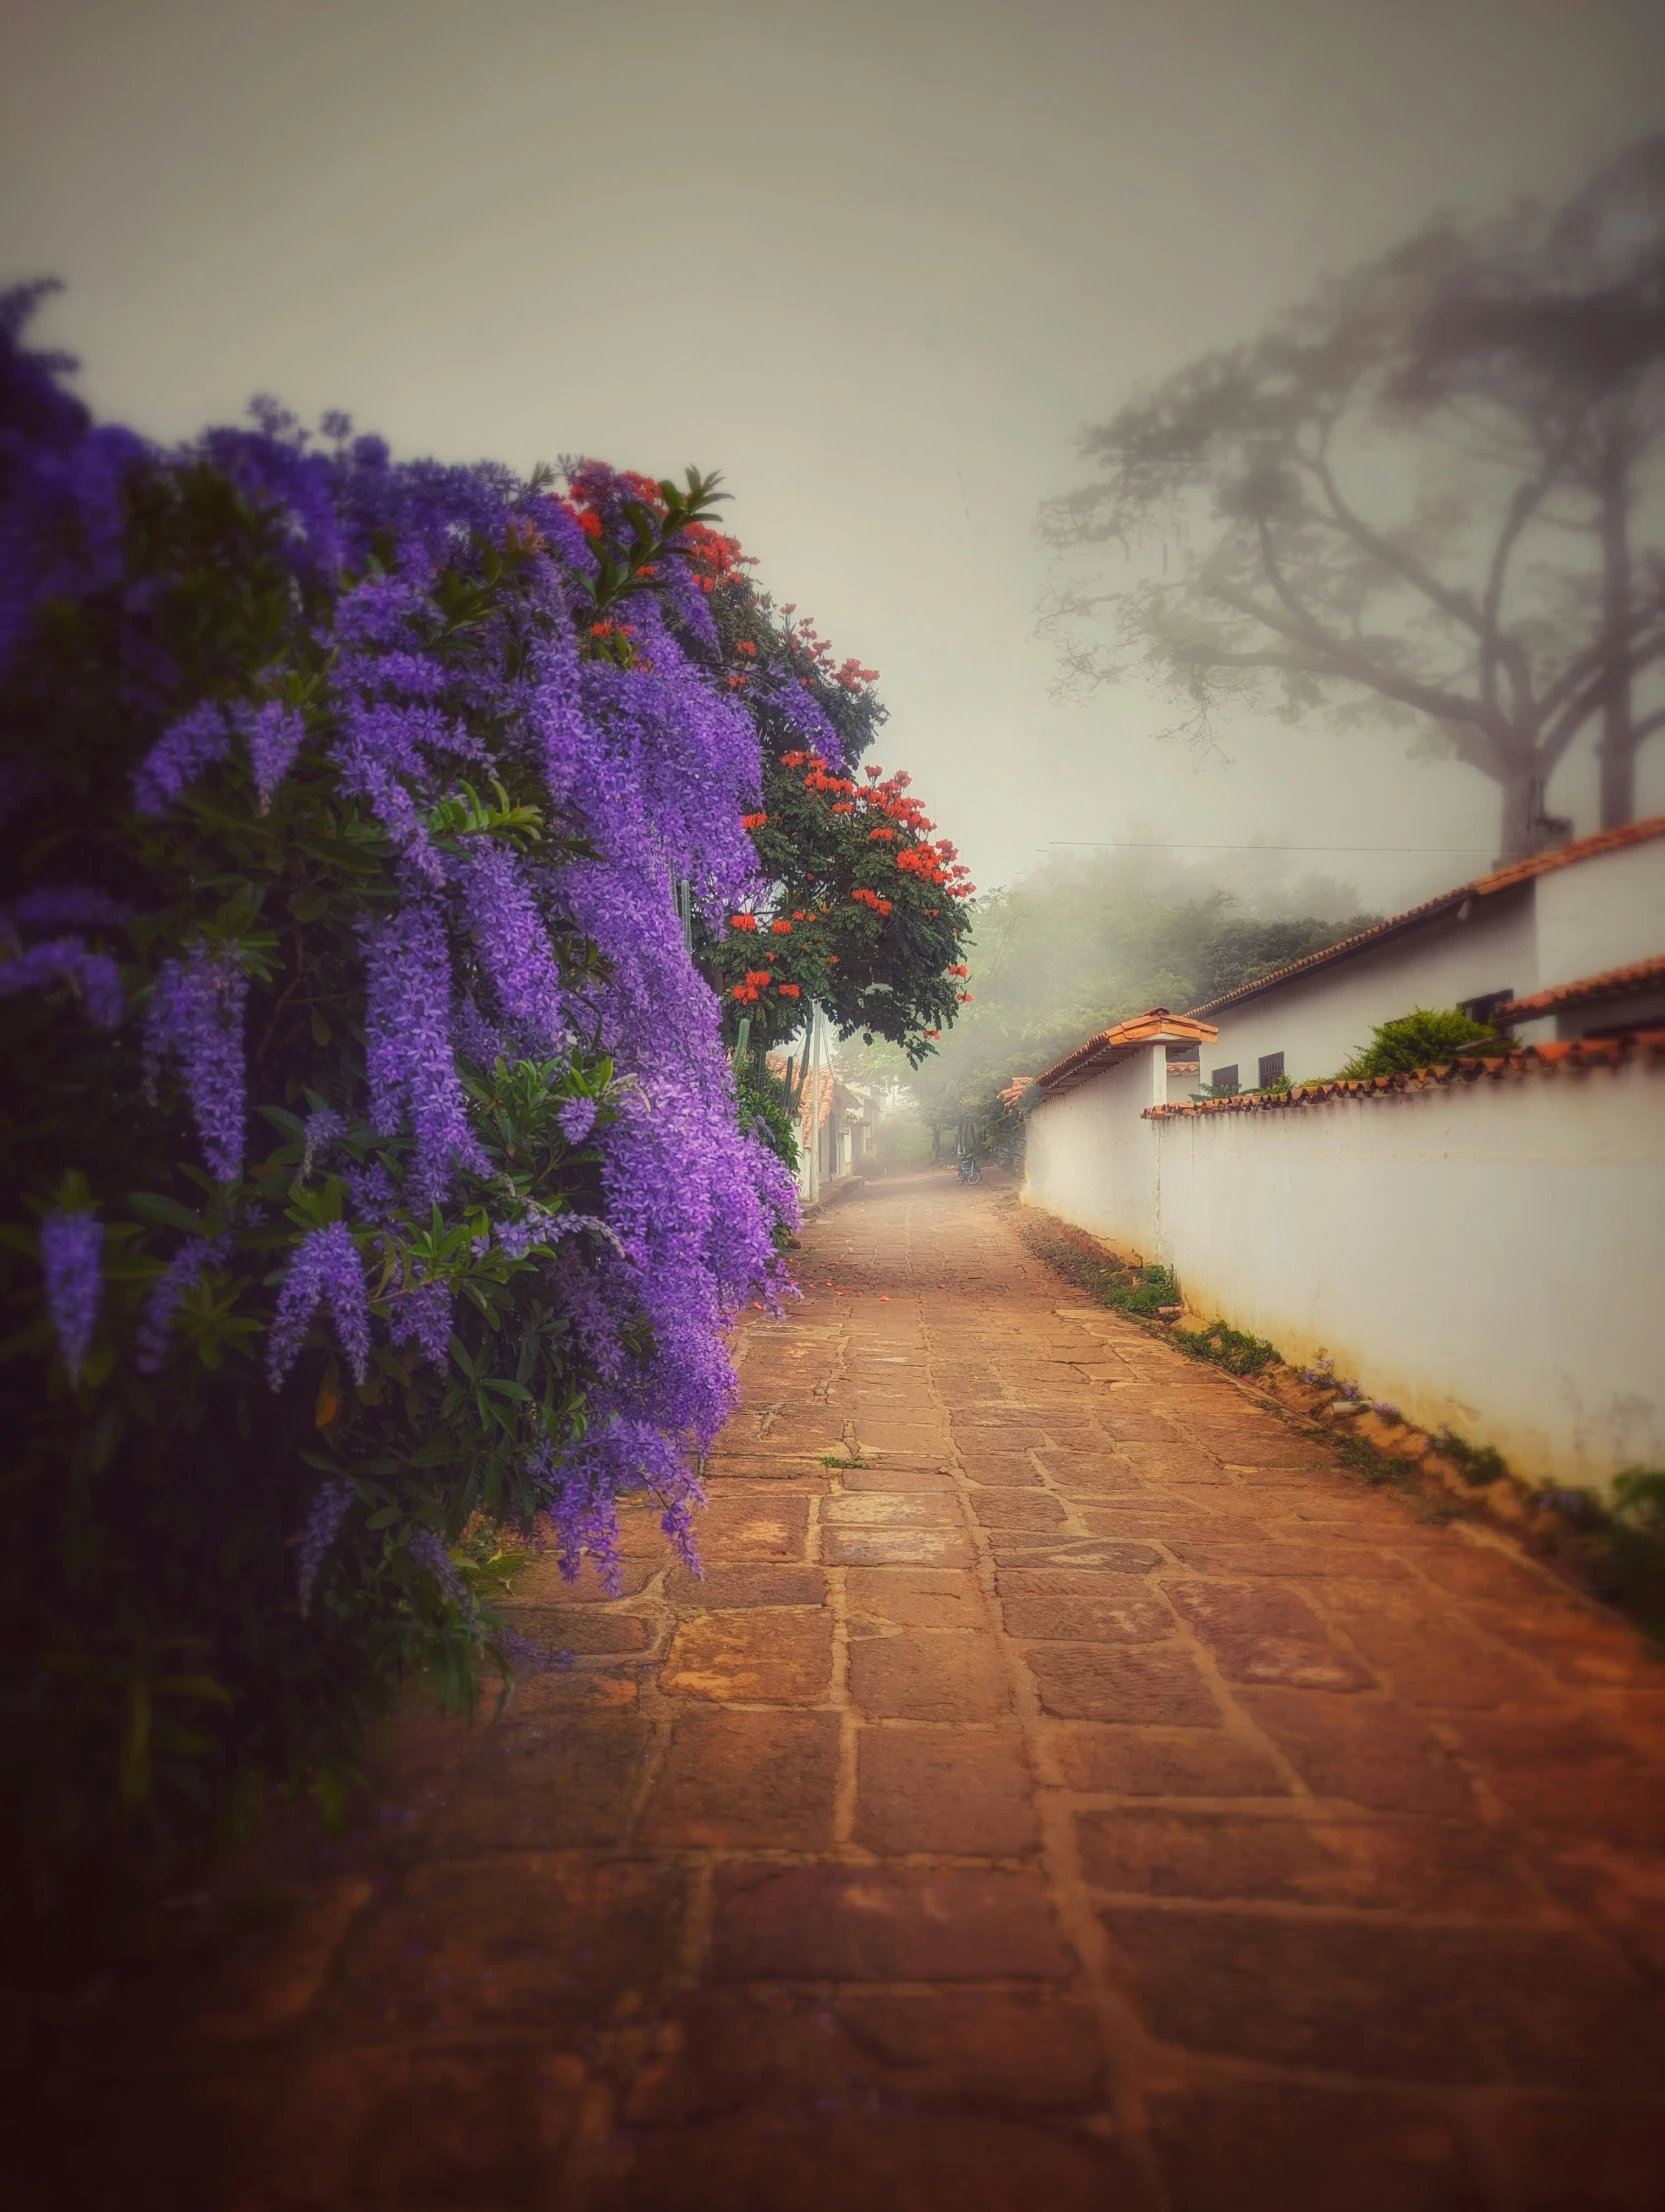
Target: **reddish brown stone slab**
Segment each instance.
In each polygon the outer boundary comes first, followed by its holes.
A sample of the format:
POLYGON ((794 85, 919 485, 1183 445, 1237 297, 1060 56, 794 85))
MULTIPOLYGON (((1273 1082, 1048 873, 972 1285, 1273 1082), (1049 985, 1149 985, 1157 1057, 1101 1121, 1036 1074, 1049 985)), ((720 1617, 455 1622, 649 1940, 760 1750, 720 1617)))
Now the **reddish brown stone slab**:
POLYGON ((1445 1722, 1465 1761, 1477 1771, 1511 1814, 1532 1826, 1560 1834, 1585 1834, 1613 1843, 1661 1846, 1665 1841, 1665 1771, 1603 1728, 1598 1719, 1586 1713, 1543 1712, 1526 1714, 1451 1714, 1445 1722))
POLYGON ((577 1577, 569 1581, 562 1574, 554 1559, 546 1557, 531 1564, 516 1576, 514 1587, 516 1601, 530 1605, 558 1605, 596 1604, 639 1595, 663 1570, 664 1560, 640 1558, 620 1560, 615 1577, 604 1580, 591 1557, 582 1559, 577 1577))
POLYGON ((666 1694, 745 1703, 809 1704, 825 1699, 831 1683, 832 1624, 826 1611, 801 1611, 782 1608, 700 1614, 678 1628, 659 1682, 666 1694))
POLYGON ((781 1606, 819 1606, 826 1603, 827 1585, 823 1569, 793 1562, 744 1562, 733 1564, 710 1564, 699 1578, 680 1567, 666 1578, 665 1597, 681 1611, 781 1606))
POLYGON ((837 1470, 841 1489, 847 1494, 871 1491, 952 1492, 955 1486, 952 1475, 945 1468, 901 1466, 888 1461, 882 1464, 844 1466, 837 1470))
POLYGON ((1226 1584, 1175 1578, 1164 1584, 1171 1602, 1210 1649, 1222 1674, 1231 1682, 1280 1683, 1315 1689, 1340 1690, 1365 1687, 1372 1680, 1365 1666, 1342 1650, 1301 1597, 1275 1585, 1226 1584))
POLYGON ((1500 2130, 1520 2212, 1658 2212, 1661 2176, 1665 2173, 1665 2109, 1656 2094, 1626 2103, 1596 2097, 1573 2102, 1560 2097, 1518 2101, 1508 2108, 1500 2130))
POLYGON ((803 1560, 808 1528, 808 1499, 804 1495, 753 1493, 714 1496, 697 1518, 696 1535, 702 1559, 718 1562, 750 1560, 803 1560))
POLYGON ((350 1943, 322 2009, 332 2031, 372 2023, 378 2037, 468 2027, 498 2031, 581 2023, 609 2005, 627 1987, 650 1999, 662 1988, 672 1966, 684 1884, 679 1868, 638 1859, 583 1860, 566 1853, 500 1851, 480 1858, 430 1861, 410 1868, 398 1898, 364 1918, 350 1943))
POLYGON ((1418 1913, 1530 1919, 1536 1916, 1536 1894, 1491 1833, 1469 1824, 1418 1819, 1337 1818, 1294 1811, 1261 1814, 1146 1809, 1083 1813, 1077 1820, 1086 1879, 1106 1889, 1160 1897, 1260 1901, 1418 1913))
POLYGON ((1648 1992, 1605 1949, 1560 1930, 1437 1928, 1384 1921, 1112 1905, 1101 1916, 1130 1971, 1136 2002, 1157 2037, 1185 2048, 1317 2072, 1446 2085, 1499 2081, 1637 2092, 1656 2080, 1665 2056, 1665 2021, 1648 1992))
POLYGON ((1148 2102, 1148 2120, 1173 2212, 1325 2212, 1491 2212, 1496 2201, 1470 2150, 1460 2120, 1427 2093, 1350 2089, 1325 2090, 1289 2082, 1217 2083, 1194 2091, 1158 2094, 1148 2102))
POLYGON ((838 1720, 832 1712, 693 1710, 678 1715, 663 1768, 640 1824, 640 1841, 652 1847, 776 1848, 815 1851, 831 1846, 838 1761, 838 1720))
POLYGON ((967 1631, 929 1632, 905 1630, 895 1636, 871 1636, 851 1641, 849 1648, 850 1697, 865 1712, 873 1717, 944 1721, 983 1721, 998 1718, 1010 1709, 1010 1695, 998 1647, 992 1635, 967 1631))
POLYGON ((1337 1622, 1398 1699, 1409 1704, 1439 1708, 1490 1708, 1506 1702, 1539 1700, 1546 1692, 1542 1675, 1526 1661, 1484 1639, 1431 1615, 1425 1603, 1407 1604, 1402 1611, 1382 1612, 1353 1592, 1327 1589, 1323 1593, 1327 1613, 1337 1622))
POLYGON ((512 1602, 504 1606, 505 1616, 514 1628, 547 1651, 585 1654, 622 1655, 645 1651, 654 1640, 654 1625, 641 1615, 592 1606, 553 1607, 520 1605, 512 1602))
POLYGON ((899 1626, 923 1629, 975 1629, 987 1626, 986 1605, 975 1576, 965 1571, 899 1567, 848 1567, 845 1582, 846 1608, 853 1621, 857 1619, 885 1621, 899 1626))
POLYGON ((1464 1815, 1473 1811, 1472 1791, 1459 1768, 1419 1719, 1401 1706, 1372 1697, 1335 1696, 1317 1692, 1272 1687, 1242 1689, 1237 1696, 1252 1718, 1276 1741, 1316 1795, 1343 1799, 1381 1811, 1464 1815))
POLYGON ((959 1528, 962 1524, 957 1498, 951 1487, 944 1491, 916 1492, 867 1492, 827 1497, 821 1509, 821 1528, 915 1526, 959 1528))
POLYGON ((1043 1878, 1023 1872, 891 1869, 820 1864, 798 1867, 727 1865, 717 1871, 710 1970, 717 1981, 916 1981, 1063 1980, 1073 1970, 1056 1925, 1043 1878))
POLYGON ((876 1528, 828 1528, 821 1533, 822 1556, 829 1565, 861 1566, 890 1564, 963 1569, 974 1566, 977 1552, 965 1532, 949 1528, 880 1527, 876 1528))
POLYGON ((523 1848, 616 1848, 623 1842, 648 1742, 648 1728, 636 1709, 601 1714, 518 1716, 512 1703, 507 1717, 447 1779, 443 1801, 429 1813, 422 1834, 426 1848, 453 1852, 523 1848))
POLYGON ((1051 1993, 942 1990, 916 1994, 858 1993, 842 1999, 838 2015, 847 2032, 870 2053, 897 2091, 921 2102, 945 2101, 968 2107, 1076 2111, 1093 2104, 1102 2092, 1104 2057, 1091 2008, 1051 1993))
POLYGON ((962 1856, 1014 1857, 1032 1850, 1040 1840, 1031 1779, 1020 1738, 1015 1732, 967 1731, 899 1724, 860 1731, 855 1841, 878 1853, 949 1853, 962 1856))
MULTIPOLYGON (((545 2175, 567 2155, 581 2112, 585 2070, 573 2057, 545 2048, 439 2045, 391 2034, 384 2038, 314 2048, 298 2066, 284 2069, 262 2132, 238 2147, 249 2170, 235 2196, 238 2204, 376 2207, 430 2207, 533 2202, 545 2175)), ((187 2202, 203 2179, 204 2130, 192 2127, 188 2194, 155 2201, 187 2202)))
POLYGON ((1060 1525, 1065 1520, 1065 1510, 1060 1500, 1044 1490, 1000 1489, 973 1490, 970 1497, 973 1512, 980 1525, 991 1528, 1045 1529, 1060 1525))
POLYGON ((1079 1645, 1048 1645, 1026 1648, 1024 1655, 1035 1681, 1043 1711, 1058 1718, 1103 1720, 1130 1724, 1163 1723, 1174 1726, 1207 1727, 1220 1725, 1220 1715, 1205 1681, 1188 1653, 1170 1648, 1079 1645))
POLYGON ((1404 1580, 1409 1572, 1397 1558, 1366 1543, 1326 1542, 1316 1536, 1298 1543, 1207 1539, 1177 1535, 1168 1544, 1178 1558, 1201 1574, 1220 1576, 1318 1578, 1337 1576, 1358 1579, 1404 1580))
POLYGON ((1160 1731, 1148 1728, 1079 1725, 1055 1730, 1049 1739, 1069 1787, 1077 1791, 1138 1797, 1189 1798, 1284 1797, 1290 1788, 1266 1752, 1238 1741, 1217 1730, 1160 1731))
POLYGON ((1041 1487, 1042 1477, 1034 1461, 1026 1455, 986 1452, 961 1444, 960 1454, 964 1469, 970 1479, 984 1486, 1035 1489, 1041 1487))
POLYGON ((629 2171, 610 2187, 606 2212, 835 2212, 1008 2212, 1030 2202, 1054 2212, 1095 2212, 1138 2203, 1128 2162, 1118 2144, 1018 2119, 983 2113, 874 2108, 870 2096, 805 2115, 795 2100, 780 2109, 743 2113, 691 2129, 654 2130, 632 2142, 629 2171))
POLYGON ((1093 1577, 1099 1586, 1095 1593, 1069 1596, 1039 1595, 1004 1597, 1002 1607, 1006 1632, 1013 1637, 1073 1642, 1142 1643, 1165 1639, 1175 1632, 1174 1617, 1158 1595, 1137 1577, 1093 1577))
POLYGON ((1155 1545, 1129 1542, 1111 1547, 1096 1543, 1092 1548, 1097 1555, 1113 1550, 1114 1557, 1098 1567, 1057 1567, 1002 1564, 996 1570, 996 1590, 1001 1597, 1030 1597, 1050 1595, 1065 1597, 1129 1594, 1134 1581, 1142 1583, 1151 1570, 1166 1563, 1164 1553, 1155 1545))

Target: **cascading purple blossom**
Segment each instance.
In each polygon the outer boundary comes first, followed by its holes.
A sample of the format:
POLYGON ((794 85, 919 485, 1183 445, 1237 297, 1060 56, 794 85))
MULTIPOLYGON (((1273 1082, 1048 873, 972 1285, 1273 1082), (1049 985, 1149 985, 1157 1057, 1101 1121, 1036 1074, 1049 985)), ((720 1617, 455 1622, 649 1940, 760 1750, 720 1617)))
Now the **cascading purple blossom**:
POLYGON ((268 1380, 277 1390, 298 1356, 313 1318, 321 1303, 328 1308, 342 1352, 356 1384, 366 1380, 370 1347, 370 1319, 367 1283, 360 1255, 345 1222, 336 1221, 307 1232, 296 1248, 280 1290, 267 1348, 268 1380))
POLYGON ((343 1478, 325 1481, 315 1495, 302 1525, 296 1560, 298 1601, 303 1616, 308 1612, 312 1593, 324 1561, 333 1546, 353 1496, 352 1484, 343 1478))
POLYGON ((89 950, 81 938, 60 938, 41 941, 0 961, 0 997, 24 990, 42 990, 67 986, 85 1006, 89 1018, 103 1028, 115 1029, 122 1019, 123 997, 119 967, 110 956, 89 950))
POLYGON ((243 1032, 249 981, 233 947, 216 951, 198 944, 182 959, 167 959, 158 974, 146 1023, 146 1067, 152 1087, 164 1064, 171 1059, 179 1065, 197 1125, 207 1168, 224 1182, 241 1175, 245 1137, 246 1099, 243 1032))
POLYGON ((289 771, 305 737, 304 719, 295 709, 277 702, 266 702, 242 719, 260 812, 268 811, 275 793, 289 771))
POLYGON ((557 1111, 557 1119, 568 1143, 576 1147, 582 1146, 591 1134, 596 1122, 598 1109, 596 1100, 590 1097, 576 1096, 566 1100, 557 1111))
POLYGON ((163 1366, 173 1321, 187 1292, 208 1272, 224 1264, 233 1244, 230 1230, 211 1238, 191 1238, 176 1254, 152 1288, 137 1335, 134 1365, 141 1374, 156 1374, 163 1366))
POLYGON ((143 761, 134 778, 134 799, 138 812, 148 817, 159 817, 212 765, 230 756, 233 726, 222 705, 204 703, 170 725, 143 761))
POLYGON ((396 1135, 408 1130, 415 1138, 411 1183, 419 1209, 446 1202, 458 1165, 488 1174, 489 1166, 470 1126, 450 1033, 452 969, 443 920, 435 902, 416 892, 392 915, 367 927, 365 935, 367 985, 367 1063, 371 1123, 381 1135, 396 1135))
POLYGON ((390 1303, 388 1325, 390 1339, 396 1346, 413 1342, 427 1362, 443 1373, 448 1364, 454 1300, 445 1282, 436 1279, 417 1283, 390 1303))
POLYGON ((556 1051, 566 1024, 558 970, 545 925, 517 855, 510 848, 480 842, 470 860, 463 886, 464 910, 482 968, 490 980, 500 1010, 526 1055, 540 1057, 556 1051))
POLYGON ((45 1217, 39 1235, 46 1307, 72 1385, 79 1382, 101 1306, 103 1226, 91 1210, 57 1210, 45 1217))

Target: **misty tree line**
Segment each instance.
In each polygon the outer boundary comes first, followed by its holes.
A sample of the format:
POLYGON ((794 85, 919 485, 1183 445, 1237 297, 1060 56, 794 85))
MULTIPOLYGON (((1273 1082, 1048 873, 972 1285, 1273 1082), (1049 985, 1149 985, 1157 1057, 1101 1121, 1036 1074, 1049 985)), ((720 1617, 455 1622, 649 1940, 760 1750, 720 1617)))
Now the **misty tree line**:
POLYGON ((1571 826, 1546 810, 1548 780, 1579 740, 1594 737, 1603 828, 1633 818, 1638 749, 1665 724, 1665 565, 1660 526, 1660 467, 1665 416, 1665 134, 1634 145, 1559 210, 1528 207, 1484 224, 1441 217, 1392 251, 1319 289, 1252 342, 1193 361, 1085 436, 1098 476, 1043 510, 1043 533, 1064 559, 1042 621, 1059 645, 1064 688, 1088 689, 1136 670, 1157 679, 1177 710, 1166 732, 1206 741, 1221 711, 1235 704, 1411 735, 1412 752, 1456 757, 1496 782, 1501 796, 1500 857, 1509 860, 1564 840, 1571 826))

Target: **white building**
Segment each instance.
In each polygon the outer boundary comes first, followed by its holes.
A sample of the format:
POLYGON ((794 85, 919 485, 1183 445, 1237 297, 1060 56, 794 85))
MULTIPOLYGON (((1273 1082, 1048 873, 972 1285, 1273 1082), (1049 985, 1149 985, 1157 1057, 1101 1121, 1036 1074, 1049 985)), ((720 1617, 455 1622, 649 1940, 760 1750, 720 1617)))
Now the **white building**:
POLYGON ((1523 1476, 1603 1487, 1624 1467, 1665 1465, 1665 818, 1657 818, 1501 869, 1180 1017, 1158 1009, 1102 1033, 1006 1096, 1029 1113, 1024 1199, 1176 1274, 1188 1308, 1265 1338, 1300 1365, 1321 1358, 1423 1427, 1495 1445, 1523 1476), (1464 1004, 1522 1039, 1521 1049, 1373 1082, 1324 1081, 1384 1023, 1414 1009, 1464 1004), (1200 1077, 1229 1095, 1192 1101, 1200 1077), (1287 1071, 1296 1089, 1262 1089, 1287 1071))
POLYGON ((1200 1075, 1217 1089, 1256 1090, 1284 1073, 1296 1083, 1332 1077, 1380 1024, 1420 1008, 1464 1007, 1481 1019, 1513 1028, 1523 1043, 1602 1034, 1648 1022, 1665 1022, 1665 816, 1658 816, 1498 869, 1191 1010, 1191 1018, 1218 1028, 1200 1075))

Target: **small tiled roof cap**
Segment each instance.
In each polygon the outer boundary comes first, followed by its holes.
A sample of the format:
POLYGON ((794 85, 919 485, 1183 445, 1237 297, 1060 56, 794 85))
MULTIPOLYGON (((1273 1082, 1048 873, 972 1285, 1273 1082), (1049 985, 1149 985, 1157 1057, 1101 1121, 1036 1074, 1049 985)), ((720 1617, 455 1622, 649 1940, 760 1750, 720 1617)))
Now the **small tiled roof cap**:
POLYGON ((1163 1040, 1205 1042, 1217 1037, 1217 1028, 1192 1016, 1178 1015, 1158 1006, 1095 1034, 1036 1079, 1047 1094, 1084 1078, 1099 1061, 1121 1048, 1163 1040))
POLYGON ((1634 844, 1665 836, 1665 813, 1592 835, 1507 865, 1470 880, 1398 914, 1386 918, 1367 929, 1300 958, 1191 1009, 1194 1018, 1211 1015, 1303 973, 1349 955, 1473 899, 1483 899, 1538 876, 1634 844))
POLYGON ((1638 1058, 1651 1062, 1665 1062, 1665 1027, 1626 1032, 1620 1036, 1547 1043, 1491 1056, 1466 1056, 1411 1072, 1364 1079, 1339 1078, 1295 1086, 1283 1093, 1266 1092, 1181 1104, 1158 1104, 1145 1109, 1143 1118, 1160 1119, 1228 1113, 1289 1111, 1329 1101, 1384 1098, 1482 1081, 1500 1081, 1531 1074, 1576 1073, 1615 1068, 1638 1058))
POLYGON ((1665 954, 1544 990, 1506 1003, 1497 1009, 1492 1019, 1504 1028, 1516 1020, 1544 1015, 1593 1001, 1665 983, 1665 954))

